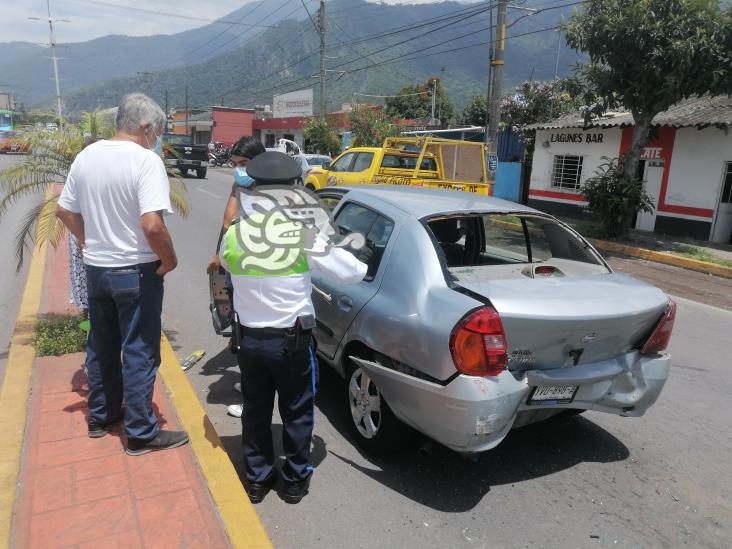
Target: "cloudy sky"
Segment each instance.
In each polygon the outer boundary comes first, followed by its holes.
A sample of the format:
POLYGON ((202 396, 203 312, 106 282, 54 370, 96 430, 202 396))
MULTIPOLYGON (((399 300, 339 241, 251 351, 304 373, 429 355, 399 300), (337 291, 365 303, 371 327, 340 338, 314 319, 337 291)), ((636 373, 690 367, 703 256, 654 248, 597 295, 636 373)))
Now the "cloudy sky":
MULTIPOLYGON (((79 42, 110 34, 122 34, 140 36, 155 34, 171 34, 207 24, 207 20, 219 18, 247 3, 247 0, 219 0, 204 3, 199 0, 157 0, 153 2, 138 0, 51 0, 51 12, 53 19, 70 19, 71 23, 61 22, 56 26, 57 42, 79 42), (162 13, 158 14, 141 11, 135 9, 149 10, 162 13)), ((2 29, 0 36, 1 42, 22 41, 42 43, 48 42, 48 26, 40 21, 31 21, 27 17, 38 17, 47 18, 46 0, 0 0, 0 25, 2 29)), ((388 3, 399 4, 428 3, 435 0, 388 0, 388 3)), ((308 7, 313 11, 317 9, 317 2, 310 0, 308 7)))

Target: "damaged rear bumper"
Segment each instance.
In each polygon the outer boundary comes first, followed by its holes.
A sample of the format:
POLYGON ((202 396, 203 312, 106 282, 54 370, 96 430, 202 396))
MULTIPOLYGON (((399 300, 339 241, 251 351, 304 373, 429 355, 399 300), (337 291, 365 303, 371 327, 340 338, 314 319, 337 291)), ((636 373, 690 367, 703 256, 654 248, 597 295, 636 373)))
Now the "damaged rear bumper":
POLYGON ((670 355, 642 356, 635 351, 608 361, 550 370, 505 371, 496 377, 479 377, 459 375, 445 385, 419 379, 384 367, 374 362, 357 359, 360 365, 367 370, 395 414, 399 419, 440 443, 458 452, 471 453, 486 451, 498 445, 512 428, 542 420, 564 409, 592 410, 626 416, 641 416, 657 399, 668 377, 670 362, 670 355), (576 385, 577 389, 571 402, 552 404, 531 404, 529 399, 534 387, 545 385, 576 385))

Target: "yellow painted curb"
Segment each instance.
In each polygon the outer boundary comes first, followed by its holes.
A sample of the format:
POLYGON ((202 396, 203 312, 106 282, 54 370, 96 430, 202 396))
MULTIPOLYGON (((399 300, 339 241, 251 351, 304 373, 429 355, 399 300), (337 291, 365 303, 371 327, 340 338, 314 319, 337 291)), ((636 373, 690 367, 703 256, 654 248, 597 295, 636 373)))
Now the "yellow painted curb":
POLYGON ((705 273, 713 274, 718 276, 732 279, 732 268, 726 267, 712 263, 687 258, 664 252, 659 252, 625 245, 618 243, 592 239, 588 239, 597 249, 619 253, 687 269, 705 273))
POLYGON ((162 362, 160 369, 168 393, 183 427, 190 435, 190 443, 198 461, 201 470, 228 534, 232 546, 236 548, 258 549, 273 548, 272 544, 260 520, 248 498, 240 480, 216 432, 183 370, 167 338, 163 334, 161 349, 162 362))
POLYGON ((0 448, 0 547, 10 547, 10 535, 22 449, 26 425, 27 409, 30 393, 30 382, 35 353, 32 340, 40 308, 46 260, 46 244, 34 249, 10 347, 5 376, 0 394, 0 439, 1 443, 0 448))

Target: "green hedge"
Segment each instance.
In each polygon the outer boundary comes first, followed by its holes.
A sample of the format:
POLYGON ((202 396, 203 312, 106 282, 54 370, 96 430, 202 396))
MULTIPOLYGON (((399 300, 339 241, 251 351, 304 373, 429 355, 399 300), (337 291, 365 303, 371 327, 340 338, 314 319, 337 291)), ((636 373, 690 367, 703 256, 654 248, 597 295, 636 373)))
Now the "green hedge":
POLYGON ((50 315, 39 320, 33 341, 37 356, 57 356, 71 353, 82 352, 86 350, 87 337, 85 332, 80 327, 80 323, 85 319, 79 315, 50 315))

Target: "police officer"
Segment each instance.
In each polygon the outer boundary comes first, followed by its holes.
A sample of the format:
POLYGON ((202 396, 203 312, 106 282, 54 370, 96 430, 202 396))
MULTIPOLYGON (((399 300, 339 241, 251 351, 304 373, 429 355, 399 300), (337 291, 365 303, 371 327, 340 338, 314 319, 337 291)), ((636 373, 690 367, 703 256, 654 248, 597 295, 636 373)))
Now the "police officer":
MULTIPOLYGON (((276 482, 271 424, 275 392, 278 396, 279 410, 283 425, 283 447, 286 460, 281 472, 283 483, 283 499, 288 503, 298 503, 307 492, 312 471, 310 454, 314 415, 315 359, 311 344, 311 333, 314 326, 314 310, 311 298, 310 273, 314 271, 343 283, 354 283, 363 279, 368 268, 345 249, 332 247, 317 254, 307 249, 305 239, 293 245, 291 228, 299 226, 286 218, 268 219, 278 213, 262 211, 256 214, 249 214, 227 230, 220 249, 221 265, 231 273, 234 290, 234 306, 240 321, 240 348, 238 356, 246 412, 242 419, 246 478, 245 487, 252 503, 259 503, 276 482), (275 235, 271 253, 263 252, 262 243, 267 241, 267 231, 273 228, 281 231, 275 235), (288 264, 283 264, 281 260, 285 255, 294 259, 288 264), (284 241, 289 248, 281 248, 284 241)), ((269 185, 293 185, 302 172, 300 166, 286 154, 271 151, 260 154, 249 162, 247 171, 259 191, 269 185)), ((256 191, 250 200, 257 201, 256 191)))

